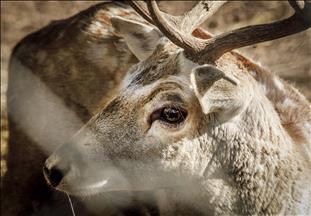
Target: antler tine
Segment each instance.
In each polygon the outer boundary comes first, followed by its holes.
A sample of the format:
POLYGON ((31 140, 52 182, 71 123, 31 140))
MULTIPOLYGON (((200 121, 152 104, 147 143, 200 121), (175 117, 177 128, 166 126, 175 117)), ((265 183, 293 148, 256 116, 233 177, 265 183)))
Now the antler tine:
POLYGON ((148 13, 143 6, 139 3, 141 1, 129 1, 130 6, 141 16, 147 21, 151 23, 152 24, 154 24, 153 20, 150 17, 148 13))
POLYGON ((190 34, 206 20, 214 14, 223 4, 227 2, 228 1, 199 1, 191 10, 187 12, 179 18, 180 25, 179 23, 180 28, 181 30, 182 28, 185 33, 190 33, 190 34))
MULTIPOLYGON (((161 11, 160 12, 160 13, 163 17, 171 22, 175 23, 179 30, 185 33, 191 34, 191 33, 207 19, 215 13, 226 1, 199 1, 191 10, 180 16, 173 16, 168 14, 161 11)), ((134 10, 146 20, 151 23, 154 24, 153 20, 150 17, 148 13, 145 9, 144 6, 141 5, 140 1, 129 1, 129 3, 134 10)))
POLYGON ((276 39, 280 38, 300 32, 305 30, 311 27, 311 3, 304 0, 304 8, 300 9, 297 3, 289 0, 290 5, 292 6, 295 11, 294 15, 286 19, 267 24, 256 25, 245 27, 228 32, 207 40, 205 49, 201 51, 202 60, 205 58, 214 61, 221 57, 225 53, 234 49, 243 47, 258 43, 276 39))
POLYGON ((153 0, 152 1, 148 0, 147 3, 149 14, 141 4, 137 1, 130 1, 130 4, 136 12, 140 14, 144 19, 151 23, 155 25, 174 43, 178 46, 182 47, 189 53, 193 54, 198 52, 205 48, 205 44, 203 41, 198 39, 191 36, 192 31, 200 25, 204 21, 216 12, 226 1, 201 1, 196 4, 192 9, 181 16, 173 16, 163 12, 159 10, 157 3, 153 0))
POLYGON ((183 48, 188 52, 193 54, 198 52, 204 48, 204 43, 191 36, 190 34, 185 34, 179 30, 177 26, 178 22, 168 22, 167 20, 159 9, 157 4, 156 1, 151 0, 153 1, 148 0, 147 2, 147 6, 150 14, 153 20, 155 25, 161 30, 163 34, 167 37, 174 43, 178 46, 183 48))
MULTIPOLYGON (((154 24, 154 22, 147 11, 146 11, 144 6, 141 5, 140 1, 129 1, 129 3, 134 10, 147 21, 151 23, 152 24, 154 24)), ((173 16, 161 11, 160 10, 161 15, 165 17, 164 18, 171 22, 175 23, 179 23, 176 16, 173 16)))

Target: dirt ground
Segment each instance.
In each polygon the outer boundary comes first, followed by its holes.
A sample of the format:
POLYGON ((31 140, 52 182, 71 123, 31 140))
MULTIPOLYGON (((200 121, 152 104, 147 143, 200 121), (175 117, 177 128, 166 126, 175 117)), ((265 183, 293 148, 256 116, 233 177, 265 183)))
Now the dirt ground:
MULTIPOLYGON (((96 1, 78 1, 74 2, 64 1, 50 1, 46 2, 42 1, 1 1, 1 175, 5 170, 6 145, 8 137, 6 113, 6 99, 5 95, 7 86, 8 68, 8 64, 11 51, 15 44, 25 36, 30 33, 46 25, 51 21, 68 17, 96 3, 96 1)), ((260 44, 241 49, 240 51, 244 53, 282 77, 291 82, 306 95, 309 100, 311 100, 311 30, 281 39, 260 44)), ((246 25, 263 23, 282 18, 291 14, 291 10, 286 1, 240 1, 236 1, 225 4, 214 16, 203 25, 203 27, 216 34, 246 25)), ((161 1, 160 7, 174 14, 178 14, 193 4, 193 2, 187 1, 175 1, 169 3, 161 1)))

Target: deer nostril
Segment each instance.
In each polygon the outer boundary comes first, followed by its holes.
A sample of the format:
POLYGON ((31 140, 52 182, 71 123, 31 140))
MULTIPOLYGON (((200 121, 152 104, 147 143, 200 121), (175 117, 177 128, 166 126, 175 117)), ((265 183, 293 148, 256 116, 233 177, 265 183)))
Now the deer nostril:
POLYGON ((50 178, 51 184, 54 188, 55 187, 59 184, 63 177, 63 173, 61 172, 62 171, 56 168, 52 168, 50 171, 50 178))
POLYGON ((45 166, 44 165, 43 170, 44 174, 46 177, 49 183, 54 187, 56 187, 60 183, 64 176, 64 174, 61 170, 56 167, 53 167, 50 169, 45 166))

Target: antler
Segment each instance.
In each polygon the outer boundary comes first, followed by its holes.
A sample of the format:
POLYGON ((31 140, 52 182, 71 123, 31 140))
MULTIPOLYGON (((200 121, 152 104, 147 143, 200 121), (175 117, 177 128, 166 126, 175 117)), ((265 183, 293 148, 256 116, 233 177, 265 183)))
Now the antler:
POLYGON ((129 3, 134 10, 142 17, 147 21, 151 23, 152 24, 154 24, 153 20, 150 17, 148 13, 145 9, 140 3, 142 1, 129 1, 129 3))
MULTIPOLYGON (((155 2, 154 7, 157 8, 159 14, 170 21, 173 22, 175 28, 177 28, 183 32, 184 33, 191 33, 201 24, 218 10, 219 7, 223 5, 226 1, 199 1, 191 10, 187 12, 180 16, 173 16, 163 12, 159 10, 155 2)), ((149 22, 153 24, 154 24, 154 22, 150 17, 143 5, 142 7, 141 1, 130 1, 129 3, 137 13, 138 13, 145 19, 149 22)))
POLYGON ((183 48, 192 54, 194 54, 198 52, 204 48, 204 44, 197 39, 191 36, 191 33, 201 24, 208 18, 214 14, 220 6, 224 4, 227 1, 201 1, 196 4, 191 10, 180 16, 173 16, 166 13, 160 11, 155 1, 147 1, 148 8, 151 18, 145 8, 141 4, 139 1, 130 1, 130 5, 132 6, 134 10, 149 22, 155 25, 174 43, 179 46, 183 48))
POLYGON ((289 0, 290 5, 295 11, 294 15, 286 19, 268 24, 255 25, 241 28, 221 34, 208 40, 202 40, 191 36, 192 31, 196 28, 203 22, 215 13, 226 1, 201 1, 197 3, 195 7, 181 16, 174 16, 161 12, 158 7, 156 1, 152 0, 153 1, 148 0, 147 5, 150 16, 148 15, 146 10, 136 1, 131 3, 134 7, 133 8, 147 20, 155 25, 174 43, 182 48, 188 53, 195 56, 192 58, 199 62, 210 61, 215 61, 225 53, 234 49, 262 42, 276 39, 300 32, 308 29, 311 25, 311 3, 304 0, 304 7, 301 9, 296 1, 289 0))
POLYGON ((304 0, 304 7, 301 9, 296 1, 290 1, 289 2, 291 6, 296 12, 290 17, 282 20, 267 24, 249 26, 237 29, 230 32, 224 33, 220 35, 210 39, 206 41, 205 49, 200 52, 204 57, 209 58, 213 61, 218 59, 225 53, 234 49, 243 47, 258 43, 276 39, 291 35, 305 30, 311 27, 311 3, 304 0))

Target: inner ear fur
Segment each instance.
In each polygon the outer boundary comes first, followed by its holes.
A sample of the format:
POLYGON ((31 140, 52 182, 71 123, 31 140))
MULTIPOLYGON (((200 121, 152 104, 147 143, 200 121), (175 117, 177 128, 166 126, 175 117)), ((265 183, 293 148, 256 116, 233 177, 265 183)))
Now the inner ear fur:
POLYGON ((242 111, 245 106, 245 101, 242 95, 239 94, 239 80, 232 76, 225 73, 219 69, 212 65, 204 65, 196 67, 192 70, 191 75, 191 83, 193 87, 195 93, 201 105, 203 112, 206 114, 215 113, 221 123, 222 122, 227 121, 237 115, 242 111))
POLYGON ((144 60, 150 56, 153 52, 162 36, 162 33, 156 28, 131 20, 122 18, 123 17, 115 16, 111 18, 111 22, 113 26, 120 35, 125 41, 131 51, 140 61, 144 60))

